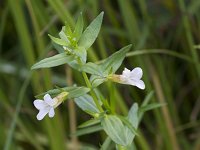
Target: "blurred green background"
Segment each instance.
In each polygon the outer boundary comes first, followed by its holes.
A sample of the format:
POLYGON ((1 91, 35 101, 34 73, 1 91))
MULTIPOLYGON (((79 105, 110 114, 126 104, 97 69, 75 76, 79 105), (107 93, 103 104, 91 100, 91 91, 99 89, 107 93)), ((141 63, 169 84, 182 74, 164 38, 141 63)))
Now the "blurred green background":
MULTIPOLYGON (((116 85, 112 87, 108 84, 101 87, 103 93, 107 97, 109 92, 113 92, 116 100, 116 108, 118 112, 125 115, 133 102, 137 102, 141 104, 147 94, 154 90, 152 102, 166 102, 167 106, 156 109, 145 114, 140 126, 140 135, 135 138, 135 149, 142 150, 200 150, 200 66, 199 62, 200 40, 200 0, 90 0, 5 0, 0 2, 0 149, 10 150, 43 150, 47 149, 56 150, 71 149, 69 150, 86 149, 97 149, 102 144, 106 137, 104 132, 95 133, 78 137, 73 136, 76 126, 90 117, 73 105, 73 101, 66 102, 56 110, 56 115, 53 119, 45 118, 42 122, 36 119, 37 111, 33 106, 34 95, 36 95, 52 88, 56 85, 60 87, 77 83, 78 85, 84 84, 83 79, 76 71, 72 70, 65 66, 49 69, 44 69, 31 72, 30 68, 34 63, 43 58, 56 54, 47 33, 58 37, 58 33, 65 21, 73 28, 76 20, 80 12, 83 12, 85 27, 102 11, 105 11, 103 25, 98 38, 93 46, 89 51, 88 59, 91 61, 97 61, 107 57, 122 47, 129 44, 133 44, 132 50, 128 55, 118 73, 120 74, 124 66, 131 69, 137 66, 141 67, 144 72, 143 79, 146 84, 146 89, 142 91, 136 88, 130 86, 116 85), (106 86, 109 90, 105 91, 106 86)), ((108 146, 108 150, 114 149, 112 143, 108 146)))

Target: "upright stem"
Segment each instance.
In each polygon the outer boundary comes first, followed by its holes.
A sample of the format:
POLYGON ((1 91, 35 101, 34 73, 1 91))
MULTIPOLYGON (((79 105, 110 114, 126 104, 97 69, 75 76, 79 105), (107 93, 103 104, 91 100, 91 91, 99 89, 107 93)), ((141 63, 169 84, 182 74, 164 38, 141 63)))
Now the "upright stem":
POLYGON ((82 74, 86 83, 87 87, 90 88, 90 93, 93 98, 93 99, 95 103, 95 104, 101 113, 102 112, 104 111, 99 103, 98 99, 96 95, 96 94, 92 88, 92 86, 88 78, 86 73, 84 72, 82 72, 82 74))

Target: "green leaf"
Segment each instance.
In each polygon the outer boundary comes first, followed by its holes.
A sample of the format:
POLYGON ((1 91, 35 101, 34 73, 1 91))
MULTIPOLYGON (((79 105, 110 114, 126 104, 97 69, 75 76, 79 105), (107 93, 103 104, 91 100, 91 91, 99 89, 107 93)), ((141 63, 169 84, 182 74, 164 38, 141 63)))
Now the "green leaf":
POLYGON ((81 67, 81 70, 85 72, 90 74, 102 76, 103 74, 101 70, 101 67, 98 65, 94 63, 90 62, 87 63, 81 67))
POLYGON ((85 87, 66 87, 58 89, 53 89, 41 94, 34 96, 37 98, 42 99, 44 95, 48 93, 49 94, 53 97, 57 96, 59 94, 64 91, 69 93, 67 96, 68 99, 71 99, 84 95, 90 91, 90 89, 85 87))
POLYGON ((68 46, 70 44, 69 37, 68 39, 69 35, 66 35, 65 30, 65 26, 63 26, 61 31, 59 33, 60 38, 64 41, 68 43, 68 46))
POLYGON ((122 116, 117 115, 119 116, 116 117, 120 118, 121 121, 131 130, 132 134, 137 135, 138 135, 136 128, 134 127, 133 126, 129 121, 128 119, 122 116))
POLYGON ((103 128, 109 137, 116 143, 120 145, 126 146, 128 144, 126 138, 125 131, 125 127, 122 122, 117 116, 111 115, 106 115, 102 121, 101 123, 102 123, 103 128))
MULTIPOLYGON (((138 105, 136 102, 135 105, 134 103, 129 111, 127 119, 128 119, 128 120, 135 129, 137 129, 139 123, 138 112, 138 105)), ((132 143, 135 136, 135 134, 133 134, 130 130, 130 128, 126 127, 125 132, 126 137, 128 144, 131 144, 132 143)))
POLYGON ((101 125, 98 125, 94 126, 86 128, 81 129, 77 131, 74 135, 79 136, 89 134, 100 131, 102 130, 102 126, 101 125))
POLYGON ((87 57, 87 52, 84 47, 79 47, 73 50, 74 54, 74 55, 78 56, 81 60, 81 62, 86 63, 87 57))
POLYGON ((154 94, 154 91, 152 91, 149 93, 148 94, 143 101, 141 107, 142 105, 142 107, 147 105, 152 98, 154 94))
POLYGON ((97 37, 99 33, 101 26, 103 18, 103 14, 105 13, 101 12, 91 23, 85 30, 81 36, 79 41, 78 44, 80 47, 84 47, 86 50, 91 47, 92 43, 93 44, 97 37))
POLYGON ((57 44, 60 45, 64 46, 68 46, 70 44, 68 42, 62 39, 57 38, 52 36, 49 34, 48 34, 52 41, 57 44))
POLYGON ((80 13, 77 23, 76 22, 74 33, 73 32, 75 39, 76 37, 76 41, 78 41, 80 38, 83 31, 83 25, 84 27, 83 20, 82 13, 80 13))
POLYGON ((110 137, 107 137, 106 139, 101 146, 100 150, 108 150, 110 147, 110 145, 112 141, 110 137))
POLYGON ((96 74, 98 73, 97 71, 95 75, 93 71, 90 72, 92 75, 90 79, 91 83, 92 83, 92 87, 96 87, 103 83, 103 82, 107 81, 107 77, 110 73, 111 74, 115 73, 122 63, 126 55, 126 54, 130 49, 132 45, 128 45, 128 46, 122 48, 118 51, 113 54, 109 57, 105 59, 98 65, 93 67, 94 69, 94 67, 99 68, 95 70, 101 70, 102 73, 100 74, 96 74))
POLYGON ((84 111, 89 111, 95 113, 100 113, 94 102, 92 97, 91 96, 86 94, 87 95, 80 96, 82 97, 75 98, 74 102, 75 100, 75 102, 78 106, 80 108, 84 111))
MULTIPOLYGON (((148 105, 154 94, 154 91, 152 91, 149 93, 148 94, 143 101, 141 105, 141 107, 144 107, 148 105)), ((144 112, 139 111, 139 115, 138 113, 139 117, 139 123, 141 121, 142 117, 144 114, 144 112)))
POLYGON ((133 127, 137 128, 138 126, 138 122, 139 124, 138 119, 138 104, 136 103, 134 103, 130 109, 128 115, 128 119, 130 123, 131 123, 133 127))
POLYGON ((112 112, 111 107, 109 104, 107 99, 102 98, 101 100, 103 104, 103 105, 106 109, 108 113, 112 112))
POLYGON ((63 32, 64 32, 66 36, 72 37, 73 35, 71 27, 66 21, 65 23, 65 27, 64 25, 63 32))
POLYGON ((75 98, 76 98, 84 95, 90 91, 90 89, 85 87, 77 87, 75 88, 69 92, 68 97, 68 98, 72 98, 70 99, 75 98))
POLYGON ((117 70, 121 65, 126 55, 126 54, 130 49, 132 45, 131 44, 122 48, 118 51, 113 54, 109 57, 104 60, 103 61, 100 65, 101 65, 102 69, 103 69, 104 75, 112 74, 116 72, 117 70))
POLYGON ((68 55, 65 53, 60 53, 62 54, 58 54, 54 56, 47 58, 44 59, 35 64, 30 68, 32 69, 47 68, 58 66, 64 64, 65 64, 74 60, 74 56, 72 55, 68 55))
POLYGON ((57 53, 64 53, 65 51, 63 47, 63 46, 60 45, 54 42, 52 42, 53 47, 59 52, 57 53))
POLYGON ((95 125, 100 123, 100 120, 98 119, 93 119, 89 120, 85 122, 78 126, 78 128, 83 128, 95 125))
POLYGON ((141 107, 140 108, 140 113, 143 112, 143 113, 150 110, 163 106, 167 105, 165 104, 167 103, 154 103, 141 107))
POLYGON ((96 75, 92 75, 90 78, 91 83, 93 88, 97 87, 98 86, 104 82, 108 80, 106 79, 108 78, 96 75))

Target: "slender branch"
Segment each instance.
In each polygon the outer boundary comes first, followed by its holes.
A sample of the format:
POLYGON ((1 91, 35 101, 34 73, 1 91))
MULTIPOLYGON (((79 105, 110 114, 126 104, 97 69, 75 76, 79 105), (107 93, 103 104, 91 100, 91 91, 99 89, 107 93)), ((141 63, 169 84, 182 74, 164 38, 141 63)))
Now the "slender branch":
MULTIPOLYGON (((82 72, 82 75, 88 88, 90 88, 90 93, 93 98, 95 104, 99 110, 100 112, 104 112, 104 111, 100 104, 99 103, 98 99, 96 95, 96 94, 92 88, 92 86, 90 82, 86 73, 84 72, 82 72)), ((79 65, 82 65, 82 63, 79 57, 77 60, 77 63, 78 61, 79 65)))
POLYGON ((82 72, 82 74, 88 88, 90 88, 90 93, 93 98, 94 101, 96 105, 100 112, 103 112, 104 111, 100 104, 99 103, 98 99, 96 95, 96 94, 92 88, 92 86, 88 78, 86 73, 84 72, 82 72))

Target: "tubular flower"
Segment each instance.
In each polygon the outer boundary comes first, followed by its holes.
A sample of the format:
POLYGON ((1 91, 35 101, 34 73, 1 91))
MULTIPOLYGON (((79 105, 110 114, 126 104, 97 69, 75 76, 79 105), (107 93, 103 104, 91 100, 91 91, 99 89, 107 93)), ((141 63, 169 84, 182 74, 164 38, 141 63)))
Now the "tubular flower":
POLYGON ((39 114, 38 112, 37 117, 38 120, 42 120, 45 116, 45 115, 49 114, 47 115, 51 118, 54 117, 55 113, 54 109, 59 105, 61 104, 68 94, 67 92, 62 92, 62 93, 57 96, 58 97, 52 98, 49 94, 45 94, 44 96, 44 100, 36 99, 33 103, 35 107, 39 110, 39 114))
POLYGON ((122 73, 122 75, 112 75, 107 78, 111 80, 113 81, 116 82, 123 84, 126 84, 135 86, 141 89, 145 89, 145 85, 143 81, 141 80, 143 73, 142 69, 138 67, 134 68, 131 72, 129 69, 125 68, 122 73))

